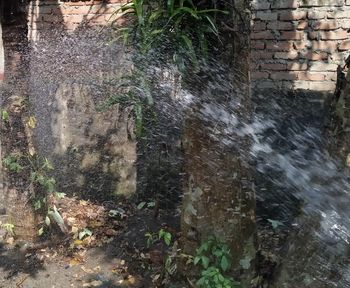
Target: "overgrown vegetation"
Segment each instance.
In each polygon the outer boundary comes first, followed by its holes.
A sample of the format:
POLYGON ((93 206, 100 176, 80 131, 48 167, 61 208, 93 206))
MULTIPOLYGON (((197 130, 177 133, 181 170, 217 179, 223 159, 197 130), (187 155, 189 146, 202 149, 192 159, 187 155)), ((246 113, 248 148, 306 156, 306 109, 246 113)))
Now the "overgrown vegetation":
POLYGON ((212 237, 206 241, 204 241, 196 251, 196 255, 194 258, 193 263, 201 268, 201 276, 195 284, 200 288, 237 288, 241 287, 240 283, 236 281, 230 277, 228 272, 231 267, 231 259, 230 250, 227 245, 223 243, 212 237))
POLYGON ((149 65, 155 65, 157 60, 176 67, 179 73, 185 74, 191 71, 199 71, 200 63, 207 59, 213 38, 216 42, 220 41, 217 20, 219 16, 228 12, 216 8, 216 2, 197 4, 191 0, 170 0, 166 1, 138 0, 131 0, 114 13, 123 13, 128 20, 126 25, 117 29, 117 35, 114 40, 123 39, 125 44, 131 47, 133 54, 133 68, 131 74, 121 78, 118 87, 119 92, 111 96, 103 106, 107 107, 116 104, 132 106, 136 122, 136 133, 138 137, 144 136, 146 123, 156 119, 156 114, 153 108, 154 100, 152 94, 152 79, 147 70, 149 65))
MULTIPOLYGON (((3 160, 4 167, 14 173, 20 173, 24 172, 30 174, 30 180, 34 188, 34 192, 31 196, 31 200, 34 210, 43 212, 46 216, 44 222, 48 228, 51 223, 50 217, 62 229, 64 225, 64 222, 56 207, 48 207, 48 198, 51 194, 55 197, 61 198, 66 195, 57 191, 56 184, 56 180, 51 176, 51 172, 54 168, 48 159, 44 157, 40 157, 34 153, 34 155, 17 153, 13 153, 6 156, 3 160)), ((38 230, 38 234, 42 235, 45 230, 43 224, 38 230)))
POLYGON ((134 0, 122 6, 116 13, 122 12, 127 14, 131 19, 129 26, 117 29, 126 44, 131 44, 143 55, 153 50, 157 50, 158 53, 165 54, 183 71, 187 60, 192 64, 198 66, 198 59, 204 60, 208 56, 209 43, 213 36, 219 39, 219 32, 217 24, 217 15, 222 13, 226 14, 228 12, 216 9, 214 1, 207 7, 201 5, 197 5, 191 0, 175 0, 161 1, 139 0, 134 0))

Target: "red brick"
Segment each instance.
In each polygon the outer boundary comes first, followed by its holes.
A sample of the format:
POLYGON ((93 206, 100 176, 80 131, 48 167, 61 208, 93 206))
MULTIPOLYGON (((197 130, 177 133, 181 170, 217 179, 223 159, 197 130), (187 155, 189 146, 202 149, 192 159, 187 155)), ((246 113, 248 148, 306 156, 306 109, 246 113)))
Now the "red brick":
POLYGON ((274 9, 286 9, 297 8, 298 6, 298 1, 296 0, 281 0, 277 1, 273 1, 271 5, 271 8, 274 9))
POLYGON ((277 42, 267 42, 266 47, 267 50, 278 51, 288 51, 292 49, 293 49, 293 42, 284 41, 281 41, 277 42))
POLYGON ((269 78, 269 74, 268 72, 258 71, 254 71, 256 72, 251 72, 251 78, 254 79, 267 79, 269 78))
POLYGON ((273 52, 259 51, 254 51, 254 49, 251 53, 251 56, 252 60, 261 60, 265 59, 263 60, 273 59, 274 52, 273 54, 273 52))
POLYGON ((307 81, 303 81, 297 80, 299 81, 292 81, 294 82, 290 83, 289 88, 287 85, 287 89, 291 89, 291 88, 295 90, 301 89, 302 90, 309 90, 310 85, 308 84, 311 82, 307 81))
POLYGON ((261 21, 254 21, 253 26, 253 31, 261 31, 266 30, 266 23, 261 21))
POLYGON ((312 41, 311 44, 311 49, 314 51, 327 51, 332 52, 336 50, 337 46, 337 42, 335 41, 312 41))
POLYGON ((295 25, 296 29, 301 30, 303 30, 307 28, 308 26, 308 22, 306 20, 302 20, 300 21, 295 25))
POLYGON ((285 40, 302 40, 304 37, 304 32, 296 31, 282 31, 281 34, 280 39, 285 40))
POLYGON ((274 22, 269 22, 267 25, 267 29, 276 30, 294 30, 294 26, 291 22, 273 21, 274 22))
POLYGON ((266 10, 270 9, 270 3, 266 2, 268 1, 260 0, 253 0, 252 3, 252 9, 255 10, 266 10))
POLYGON ((344 5, 344 1, 346 0, 330 0, 326 1, 314 0, 304 0, 300 2, 300 7, 314 7, 331 6, 340 6, 344 5))
POLYGON ((323 73, 307 72, 297 72, 298 78, 299 80, 316 81, 321 81, 325 79, 325 77, 323 73))
POLYGON ((343 51, 350 50, 350 40, 346 40, 348 41, 341 42, 339 45, 338 49, 341 51, 343 51))
POLYGON ((315 30, 334 30, 338 28, 338 22, 334 20, 319 20, 321 21, 317 21, 312 24, 312 28, 315 30))
POLYGON ((335 71, 337 70, 337 66, 336 64, 332 64, 321 62, 315 62, 310 64, 310 68, 309 71, 335 71))
POLYGON ((299 63, 295 62, 291 62, 287 64, 287 69, 293 71, 304 71, 308 69, 308 67, 307 63, 299 63))
POLYGON ((279 72, 277 73, 271 73, 271 74, 270 78, 274 80, 297 80, 298 78, 298 74, 294 72, 279 72))
POLYGON ((279 19, 283 21, 290 21, 306 19, 307 13, 304 11, 284 11, 279 14, 279 19))
POLYGON ((308 19, 314 20, 315 19, 324 19, 326 16, 326 12, 324 11, 309 11, 308 14, 308 19))
POLYGON ((58 15, 50 14, 48 15, 43 15, 42 17, 42 21, 47 22, 54 23, 58 23, 63 21, 62 18, 62 16, 58 15))
POLYGON ((343 18, 349 18, 349 15, 350 11, 348 10, 346 11, 335 11, 329 12, 327 13, 327 17, 332 19, 336 18, 334 19, 343 18))
POLYGON ((321 39, 324 40, 338 40, 349 39, 350 35, 350 33, 344 30, 336 30, 338 31, 320 32, 321 39))
POLYGON ((265 43, 262 41, 253 41, 252 40, 251 45, 253 49, 261 50, 265 48, 265 43))
POLYGON ((326 80, 335 81, 337 80, 337 73, 335 72, 328 72, 324 73, 321 73, 325 75, 325 78, 326 80))
POLYGON ((319 52, 307 51, 306 53, 302 53, 302 58, 305 58, 309 60, 315 60, 313 61, 320 60, 327 60, 328 58, 328 53, 324 52, 319 52))
POLYGON ((74 23, 79 23, 83 22, 84 18, 85 20, 85 15, 65 15, 64 18, 65 22, 74 23))
POLYGON ((336 82, 330 81, 324 81, 320 82, 310 82, 309 84, 309 88, 310 90, 319 91, 333 91, 335 90, 336 82))
POLYGON ((308 34, 308 38, 312 40, 320 40, 321 38, 320 34, 319 33, 319 32, 312 31, 314 32, 309 32, 308 34))
MULTIPOLYGON (((341 20, 340 22, 340 26, 344 29, 350 29, 350 19, 343 19, 345 20, 341 20)), ((350 18, 350 14, 349 17, 350 18)))
POLYGON ((307 48, 307 42, 305 41, 295 41, 293 44, 294 49, 298 50, 302 50, 306 48, 307 48))
POLYGON ((251 39, 265 39, 267 40, 271 39, 275 39, 275 37, 272 33, 271 31, 262 31, 260 32, 253 32, 251 35, 251 39))
POLYGON ((289 52, 279 52, 275 53, 275 58, 278 59, 297 59, 298 57, 298 52, 296 51, 291 51, 289 52))
POLYGON ((278 14, 276 12, 272 12, 270 11, 266 12, 258 11, 256 14, 255 19, 258 19, 268 21, 272 21, 277 20, 277 18, 278 14))
POLYGON ((279 71, 286 70, 286 64, 282 63, 263 63, 261 64, 261 68, 262 70, 266 70, 279 71))
POLYGON ((340 62, 345 60, 347 56, 348 53, 343 53, 345 52, 341 53, 341 52, 339 53, 333 53, 330 55, 332 60, 335 61, 340 61, 340 62))

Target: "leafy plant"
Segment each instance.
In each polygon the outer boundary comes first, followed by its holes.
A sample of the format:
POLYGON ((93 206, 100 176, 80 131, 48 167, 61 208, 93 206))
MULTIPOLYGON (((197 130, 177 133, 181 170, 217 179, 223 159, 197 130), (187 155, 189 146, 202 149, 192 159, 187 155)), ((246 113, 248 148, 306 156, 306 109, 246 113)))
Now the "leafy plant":
POLYGON ((205 57, 208 52, 208 40, 212 34, 216 37, 220 36, 216 22, 216 15, 219 13, 227 14, 227 12, 217 9, 213 6, 208 8, 201 8, 195 4, 192 0, 170 0, 166 1, 132 0, 121 7, 115 13, 124 13, 133 20, 129 26, 120 28, 118 30, 125 43, 135 44, 141 54, 145 54, 152 49, 159 49, 170 53, 171 58, 182 70, 185 66, 184 59, 188 58, 192 64, 197 65, 198 53, 205 57))
POLYGON ((2 121, 7 122, 9 122, 9 113, 5 110, 1 110, 1 117, 2 121))
POLYGON ((109 217, 116 218, 120 218, 122 220, 127 217, 127 215, 124 209, 120 208, 118 208, 116 209, 110 210, 108 213, 109 217))
POLYGON ((284 224, 280 221, 271 219, 267 219, 268 221, 271 225, 273 229, 277 229, 279 226, 283 226, 284 224))
POLYGON ((144 208, 151 208, 155 207, 156 204, 155 201, 146 202, 144 201, 142 202, 141 202, 137 205, 137 209, 142 210, 144 208))
POLYGON ((92 236, 92 231, 86 228, 80 232, 79 233, 78 237, 80 241, 81 240, 85 238, 85 237, 92 236))
POLYGON ((227 245, 219 241, 214 238, 209 238, 208 240, 202 243, 200 247, 196 249, 196 254, 193 260, 194 265, 201 266, 201 275, 200 279, 196 283, 198 287, 213 288, 226 288, 241 287, 239 282, 234 281, 232 278, 225 275, 225 272, 228 272, 231 267, 231 261, 230 250, 227 245))
POLYGON ((10 223, 3 223, 5 224, 1 224, 1 228, 5 229, 7 233, 11 236, 14 236, 15 235, 14 231, 15 225, 10 223))
POLYGON ((163 230, 165 229, 161 229, 156 233, 151 233, 149 232, 145 234, 146 240, 147 248, 151 247, 154 243, 160 240, 163 240, 166 245, 169 246, 170 246, 172 240, 172 236, 170 232, 163 230))
POLYGON ((22 155, 13 153, 7 156, 3 159, 3 163, 5 166, 9 171, 18 173, 22 171, 25 168, 20 164, 21 156, 22 155))

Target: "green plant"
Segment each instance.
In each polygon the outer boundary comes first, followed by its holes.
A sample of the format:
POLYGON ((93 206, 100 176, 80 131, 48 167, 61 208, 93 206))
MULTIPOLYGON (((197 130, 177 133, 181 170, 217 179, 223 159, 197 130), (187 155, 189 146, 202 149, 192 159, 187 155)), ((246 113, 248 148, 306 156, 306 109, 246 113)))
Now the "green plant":
POLYGON ((3 160, 3 163, 4 165, 9 171, 18 173, 22 171, 24 168, 20 163, 21 158, 21 154, 15 153, 7 155, 3 160))
POLYGON ((235 288, 241 287, 239 282, 235 281, 230 277, 226 276, 225 273, 228 272, 231 267, 231 261, 230 250, 227 245, 219 241, 214 238, 209 238, 208 240, 202 243, 200 247, 196 249, 196 254, 193 260, 194 265, 201 266, 201 276, 198 280, 196 284, 198 287, 213 288, 235 288))
POLYGON ((140 202, 137 206, 137 209, 141 210, 145 208, 152 208, 156 206, 156 202, 154 201, 147 202, 143 201, 144 202, 140 202))
POLYGON ((149 232, 145 234, 146 240, 147 248, 151 247, 154 243, 160 240, 163 240, 166 245, 169 246, 170 246, 172 240, 172 236, 170 232, 163 230, 165 229, 161 229, 156 233, 151 233, 149 232))
POLYGON ((1 224, 1 228, 5 229, 7 233, 11 236, 14 236, 15 235, 14 231, 15 225, 10 223, 3 223, 5 224, 1 224))
POLYGON ((9 122, 9 113, 5 110, 1 110, 1 118, 3 122, 9 122))
POLYGON ((113 87, 117 90, 113 94, 109 96, 107 100, 100 106, 98 110, 102 111, 118 103, 122 107, 133 107, 132 111, 134 115, 135 119, 135 133, 137 137, 143 136, 144 132, 144 121, 145 116, 155 116, 152 109, 154 102, 151 91, 151 82, 146 72, 142 71, 139 67, 135 66, 132 71, 132 73, 128 75, 124 75, 120 78, 118 78, 118 84, 113 87))
POLYGON ((175 0, 161 1, 139 0, 133 0, 125 4, 114 13, 124 13, 133 19, 130 26, 117 29, 125 43, 134 44, 141 54, 145 54, 152 49, 161 49, 161 52, 167 52, 172 60, 182 69, 185 67, 184 59, 188 58, 192 64, 197 65, 198 57, 200 53, 203 59, 208 53, 208 41, 211 35, 218 37, 219 35, 218 27, 216 23, 216 15, 219 13, 227 14, 227 12, 215 8, 214 4, 207 8, 201 8, 195 4, 192 0, 175 0))
POLYGON ((81 240, 85 238, 85 237, 92 236, 92 231, 87 228, 85 228, 85 229, 80 232, 79 232, 78 236, 79 240, 81 240))

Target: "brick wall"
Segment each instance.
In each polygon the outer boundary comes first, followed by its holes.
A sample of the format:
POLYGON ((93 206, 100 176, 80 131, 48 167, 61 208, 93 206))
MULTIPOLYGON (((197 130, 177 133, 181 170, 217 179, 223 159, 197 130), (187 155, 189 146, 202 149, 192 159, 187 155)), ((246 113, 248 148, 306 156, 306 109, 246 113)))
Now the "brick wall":
POLYGON ((68 31, 73 31, 86 26, 99 26, 114 22, 120 16, 114 13, 126 0, 87 0, 83 1, 69 0, 33 0, 29 2, 28 8, 28 27, 29 39, 34 40, 37 38, 40 31, 53 29, 54 30, 61 28, 68 31))
POLYGON ((337 65, 344 64, 345 59, 350 53, 350 0, 253 0, 252 47, 252 78, 256 86, 261 88, 300 89, 323 91, 332 91, 335 87, 337 65))
MULTIPOLYGON (((252 77, 254 85, 261 88, 300 89, 323 91, 332 91, 335 86, 337 65, 344 63, 345 58, 349 55, 350 47, 350 0, 252 0, 253 13, 252 34, 252 77)), ((113 14, 126 0, 89 0, 85 1, 53 0, 32 0, 28 6, 28 33, 31 40, 37 39, 40 31, 45 30, 57 30, 59 26, 68 31, 73 31, 86 26, 104 25, 116 19, 119 15, 113 14)))

